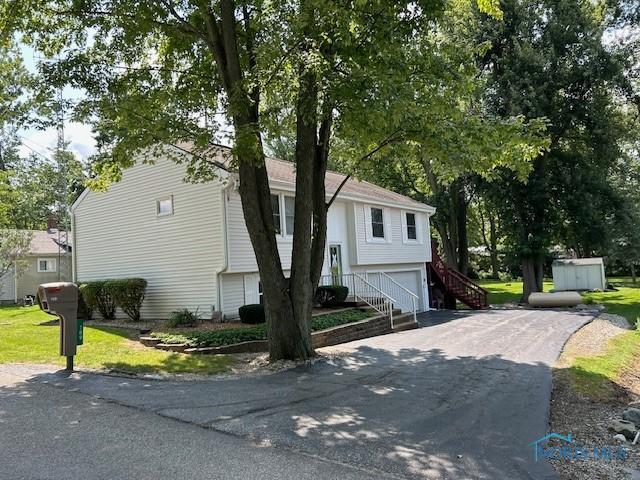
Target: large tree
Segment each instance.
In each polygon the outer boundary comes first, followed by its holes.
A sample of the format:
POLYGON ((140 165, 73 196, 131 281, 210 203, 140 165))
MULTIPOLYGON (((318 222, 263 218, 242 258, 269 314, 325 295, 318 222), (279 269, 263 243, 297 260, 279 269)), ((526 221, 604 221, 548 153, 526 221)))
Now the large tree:
POLYGON ((499 166, 505 168, 523 180, 528 174, 531 162, 548 144, 544 131, 546 123, 541 119, 527 119, 518 115, 502 117, 488 110, 483 100, 486 81, 475 60, 486 52, 488 43, 477 41, 474 34, 478 30, 477 6, 472 3, 453 1, 445 5, 446 21, 436 24, 412 46, 411 52, 421 57, 428 51, 433 61, 428 69, 422 68, 422 63, 403 59, 413 73, 405 82, 399 82, 393 92, 374 92, 364 111, 357 112, 349 123, 352 129, 344 138, 339 136, 332 160, 343 170, 377 182, 435 206, 437 210, 432 218, 446 263, 466 274, 469 261, 468 250, 467 212, 475 190, 474 179, 476 175, 489 179, 494 177, 499 166), (390 145, 377 156, 383 160, 374 164, 361 161, 378 143, 383 137, 390 145))
MULTIPOLYGON (((288 2, 171 0, 135 1, 50 0, 21 2, 10 20, 42 54, 59 60, 43 65, 43 73, 49 84, 70 83, 87 91, 87 99, 78 106, 75 113, 95 125, 103 161, 95 167, 102 179, 117 179, 120 169, 131 164, 136 154, 143 154, 156 144, 189 141, 194 145, 188 171, 203 180, 214 173, 205 152, 209 150, 219 112, 232 127, 233 167, 238 172, 244 217, 262 278, 270 278, 263 284, 271 358, 308 358, 313 354, 310 333, 312 299, 324 258, 327 207, 324 180, 332 132, 346 130, 353 112, 365 112, 370 99, 382 92, 393 92, 411 73, 403 63, 413 46, 440 15, 443 5, 437 1, 352 1, 301 0, 288 2), (263 138, 268 116, 292 113, 295 119, 296 202, 293 247, 290 279, 285 276, 277 249, 264 156, 263 138)), ((478 2, 485 11, 496 12, 496 2, 485 0, 478 2)), ((428 70, 434 58, 424 52, 420 68, 428 70)))
POLYGON ((609 180, 611 171, 620 157, 620 142, 625 133, 620 117, 619 100, 630 93, 624 75, 625 56, 612 45, 605 45, 604 35, 613 11, 587 0, 505 0, 502 4, 505 19, 499 23, 487 18, 478 40, 490 42, 491 46, 482 60, 490 79, 487 100, 493 113, 504 116, 523 115, 527 118, 546 117, 551 142, 549 150, 533 161, 533 169, 525 181, 505 170, 498 181, 483 186, 492 203, 498 208, 510 248, 520 260, 524 282, 523 297, 525 302, 531 292, 542 290, 544 260, 551 245, 560 240, 565 240, 583 254, 593 252, 606 231, 606 223, 602 220, 616 212, 615 195, 609 180))
MULTIPOLYGON (((69 207, 81 193, 88 178, 85 165, 71 152, 66 150, 61 150, 53 153, 50 158, 36 153, 23 158, 17 157, 12 162, 12 167, 5 172, 8 201, 5 225, 11 228, 37 230, 46 228, 48 218, 55 218, 61 228, 70 229, 69 207)), ((2 193, 0 193, 0 213, 2 210, 2 193)))

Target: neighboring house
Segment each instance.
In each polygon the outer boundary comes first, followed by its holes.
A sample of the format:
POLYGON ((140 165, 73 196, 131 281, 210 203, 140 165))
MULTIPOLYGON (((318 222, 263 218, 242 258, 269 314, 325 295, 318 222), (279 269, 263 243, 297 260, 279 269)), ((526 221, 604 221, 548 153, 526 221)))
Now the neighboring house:
POLYGON ((32 235, 29 253, 26 258, 27 266, 17 276, 15 268, 11 270, 0 279, 1 286, 0 291, 0 303, 21 303, 25 295, 36 295, 38 284, 59 281, 70 281, 72 277, 72 252, 71 234, 66 232, 60 232, 54 229, 44 231, 26 231, 32 235))
MULTIPOLYGON (((239 306, 261 302, 261 286, 255 257, 244 221, 236 174, 220 169, 220 179, 203 185, 184 182, 186 167, 167 158, 157 158, 153 165, 139 163, 123 172, 122 180, 112 185, 107 192, 85 190, 72 207, 74 242, 74 278, 78 281, 141 276, 149 282, 142 313, 144 318, 166 318, 171 311, 181 308, 198 309, 206 317, 214 310, 221 310, 226 318, 238 317, 239 306)), ((435 212, 434 208, 369 183, 349 179, 328 212, 326 258, 322 274, 345 275, 352 273, 385 272, 396 282, 417 295, 417 310, 426 310, 429 306, 425 264, 431 260, 429 217, 435 212)), ((279 249, 284 270, 290 269, 295 187, 295 165, 268 157, 267 163, 279 249)), ((345 176, 329 171, 326 177, 327 199, 334 193, 345 176)), ((220 148, 215 159, 224 162, 229 150, 220 148)))

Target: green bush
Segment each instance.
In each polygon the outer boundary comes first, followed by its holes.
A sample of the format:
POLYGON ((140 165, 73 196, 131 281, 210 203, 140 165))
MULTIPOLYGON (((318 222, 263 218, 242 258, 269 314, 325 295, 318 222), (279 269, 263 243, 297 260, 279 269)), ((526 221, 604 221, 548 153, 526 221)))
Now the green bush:
POLYGON ((247 341, 266 340, 266 325, 262 324, 248 327, 232 328, 208 331, 197 331, 186 334, 175 334, 156 332, 151 334, 152 337, 160 339, 163 343, 174 344, 186 344, 190 347, 214 347, 234 344, 247 341))
POLYGON ((239 315, 242 323, 253 324, 257 324, 266 323, 265 314, 263 305, 257 304, 250 304, 239 307, 239 315))
MULTIPOLYGON (((163 343, 172 344, 186 344, 190 347, 214 347, 234 344, 247 341, 267 340, 266 324, 262 324, 245 327, 227 328, 209 331, 197 331, 181 334, 158 332, 151 333, 152 337, 160 339, 163 343)), ((318 331, 337 326, 362 320, 370 316, 370 314, 358 310, 352 309, 318 316, 313 318, 311 326, 312 331, 318 331)))
POLYGON ((80 287, 79 285, 80 293, 78 297, 78 301, 77 318, 85 320, 91 320, 93 315, 93 309, 89 308, 84 299, 82 292, 82 284, 80 287))
POLYGON ((314 317, 312 321, 311 328, 312 332, 323 330, 345 324, 356 322, 370 317, 369 313, 354 309, 321 315, 314 317))
POLYGON ((332 307, 340 305, 346 300, 349 291, 346 286, 334 285, 327 286, 319 286, 316 291, 314 301, 324 307, 332 307))
POLYGON ((91 281, 81 284, 80 288, 80 292, 87 307, 92 311, 97 310, 105 320, 112 320, 115 318, 116 306, 115 302, 105 287, 107 281, 103 280, 98 281, 91 281))
POLYGON ((200 316, 197 309, 193 312, 185 308, 180 310, 175 311, 170 314, 167 321, 167 326, 171 328, 180 327, 191 327, 197 325, 200 319, 200 316))
POLYGON ((104 287, 106 291, 114 301, 117 306, 120 307, 127 316, 134 321, 140 321, 140 310, 145 297, 147 281, 141 278, 129 278, 125 279, 109 280, 105 282, 104 287))

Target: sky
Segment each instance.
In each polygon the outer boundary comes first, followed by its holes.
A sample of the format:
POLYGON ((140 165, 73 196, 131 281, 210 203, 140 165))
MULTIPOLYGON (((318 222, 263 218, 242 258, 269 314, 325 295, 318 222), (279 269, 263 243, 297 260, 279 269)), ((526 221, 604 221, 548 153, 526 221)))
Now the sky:
MULTIPOLYGON (((57 132, 55 127, 43 130, 33 129, 23 129, 18 132, 22 144, 20 148, 20 154, 26 156, 34 152, 50 159, 57 142, 57 132)), ((79 159, 85 160, 96 151, 96 146, 90 126, 75 122, 70 122, 66 121, 64 127, 65 139, 69 144, 69 150, 73 152, 79 159)), ((30 47, 23 45, 21 47, 25 67, 34 73, 38 57, 30 47)), ((70 88, 63 89, 63 97, 67 100, 72 100, 82 97, 82 91, 70 88)))

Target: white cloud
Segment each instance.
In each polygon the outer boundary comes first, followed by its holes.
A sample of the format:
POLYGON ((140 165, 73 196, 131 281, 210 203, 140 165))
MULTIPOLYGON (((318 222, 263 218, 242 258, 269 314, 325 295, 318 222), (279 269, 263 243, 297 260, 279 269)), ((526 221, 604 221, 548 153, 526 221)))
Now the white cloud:
MULTIPOLYGON (((43 130, 28 130, 20 132, 22 143, 20 150, 20 155, 27 156, 35 151, 45 156, 50 158, 55 148, 57 141, 57 132, 55 128, 50 128, 43 130)), ((82 160, 86 160, 91 155, 95 152, 96 148, 94 139, 90 127, 84 124, 73 122, 65 124, 65 139, 69 144, 69 150, 82 160)))

